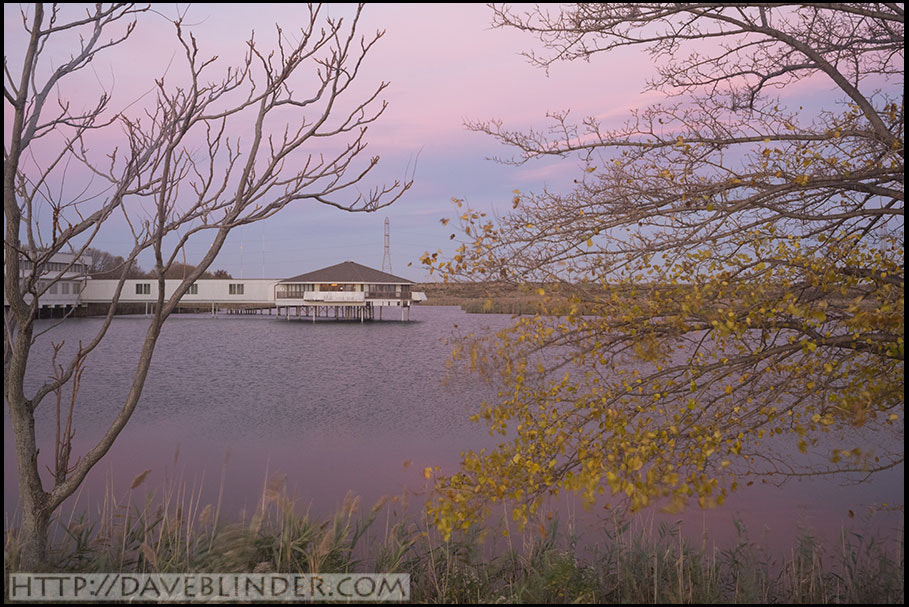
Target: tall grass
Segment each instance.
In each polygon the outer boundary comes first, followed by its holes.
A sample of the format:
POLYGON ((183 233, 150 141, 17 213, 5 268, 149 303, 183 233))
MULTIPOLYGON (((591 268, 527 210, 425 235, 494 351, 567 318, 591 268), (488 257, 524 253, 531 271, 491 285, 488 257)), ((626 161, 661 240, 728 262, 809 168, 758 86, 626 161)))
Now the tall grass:
MULTIPOLYGON (((904 603, 903 528, 886 541, 843 532, 838 547, 826 547, 808 533, 801 534, 781 561, 750 540, 744 524, 737 522, 738 538, 730 547, 716 548, 705 538, 696 546, 684 537, 680 525, 660 525, 656 530, 617 519, 597 542, 581 541, 571 525, 563 530, 557 517, 541 519, 519 531, 505 521, 442 540, 422 516, 410 512, 407 495, 385 498, 368 508, 351 494, 330 518, 316 518, 289 496, 284 476, 269 476, 253 511, 223 522, 220 502, 202 505, 201 487, 191 488, 179 478, 166 482, 161 495, 135 499, 146 477, 143 473, 119 498, 110 483, 94 518, 80 512, 79 498, 75 500, 68 515, 56 518, 51 549, 52 570, 67 572, 125 572, 148 573, 212 572, 302 573, 373 572, 411 574, 411 600, 418 602, 445 603, 579 602, 684 603, 904 603)), ((14 521, 6 514, 5 565, 7 573, 18 571, 19 539, 14 521)))

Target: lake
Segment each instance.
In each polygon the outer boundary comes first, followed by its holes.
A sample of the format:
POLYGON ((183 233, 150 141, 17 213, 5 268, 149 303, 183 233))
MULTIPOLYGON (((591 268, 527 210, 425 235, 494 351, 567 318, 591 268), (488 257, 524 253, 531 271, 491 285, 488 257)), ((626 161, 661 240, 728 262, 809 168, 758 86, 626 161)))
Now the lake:
MULTIPOLYGON (((270 474, 286 473, 289 492, 315 515, 327 515, 341 504, 348 490, 359 494, 367 506, 385 495, 415 492, 416 513, 425 498, 424 467, 439 466, 445 474, 456 470, 461 450, 494 445, 484 427, 467 420, 482 400, 495 398, 495 391, 475 378, 457 377, 445 383, 448 340, 456 332, 484 332, 509 325, 511 316, 467 314, 456 307, 414 307, 410 322, 385 321, 369 323, 278 319, 267 315, 176 315, 165 324, 139 406, 118 441, 87 479, 78 510, 95 511, 108 483, 124 496, 134 478, 150 468, 144 488, 156 490, 177 479, 202 492, 202 504, 222 499, 224 517, 253 509, 270 474)), ((755 540, 769 548, 788 549, 797 530, 806 529, 833 542, 843 529, 895 538, 902 535, 904 474, 902 465, 860 485, 843 485, 837 478, 808 479, 779 487, 756 484, 734 493, 721 508, 703 512, 694 506, 682 514, 671 515, 648 511, 640 515, 642 525, 681 520, 692 537, 705 531, 720 547, 735 540, 735 517, 745 522, 755 540), (881 512, 877 507, 884 503, 899 510, 881 512)), ((129 386, 147 322, 141 315, 115 318, 108 336, 88 360, 76 406, 75 455, 111 420, 129 386)), ((90 337, 102 322, 96 318, 68 319, 37 341, 28 375, 32 387, 51 373, 51 341, 65 341, 64 352, 90 337)), ((553 508, 572 513, 581 534, 600 538, 603 521, 612 518, 601 510, 584 512, 575 500, 564 496, 553 508)), ((7 413, 4 407, 4 499, 7 516, 16 516, 15 459, 7 413)), ((42 463, 50 463, 53 450, 54 402, 48 397, 37 412, 42 463)), ((39 328, 49 327, 51 321, 39 321, 39 328)))

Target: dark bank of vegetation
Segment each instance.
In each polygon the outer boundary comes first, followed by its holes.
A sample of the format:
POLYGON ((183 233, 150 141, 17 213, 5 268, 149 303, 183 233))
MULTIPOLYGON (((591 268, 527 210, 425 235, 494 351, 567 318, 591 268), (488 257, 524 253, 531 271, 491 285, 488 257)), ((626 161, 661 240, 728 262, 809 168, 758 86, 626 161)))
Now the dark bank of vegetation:
POLYGON ((436 282, 432 283, 421 283, 412 287, 416 291, 426 292, 427 300, 423 305, 442 306, 460 306, 465 312, 476 313, 492 313, 523 314, 534 313, 543 311, 542 298, 532 293, 529 287, 524 288, 504 283, 449 283, 436 282))
MULTIPOLYGON (((573 308, 582 313, 592 312, 601 298, 610 295, 606 290, 599 288, 537 283, 529 284, 512 284, 504 282, 435 282, 416 284, 413 289, 427 293, 427 301, 422 305, 445 306, 459 306, 464 311, 470 313, 563 315, 569 313, 573 308)), ((619 287, 624 296, 628 295, 626 287, 619 287)))
MULTIPOLYGON (((501 282, 430 282, 415 284, 412 290, 425 292, 428 300, 420 305, 441 306, 458 306, 467 313, 564 315, 573 314, 594 314, 617 299, 625 306, 644 305, 654 294, 663 299, 683 297, 686 286, 645 284, 632 285, 622 284, 598 286, 558 283, 535 283, 513 284, 501 282)), ((830 300, 853 300, 861 294, 849 290, 845 295, 838 297, 827 295, 830 300)), ((734 304, 734 301, 716 301, 715 304, 734 304)))

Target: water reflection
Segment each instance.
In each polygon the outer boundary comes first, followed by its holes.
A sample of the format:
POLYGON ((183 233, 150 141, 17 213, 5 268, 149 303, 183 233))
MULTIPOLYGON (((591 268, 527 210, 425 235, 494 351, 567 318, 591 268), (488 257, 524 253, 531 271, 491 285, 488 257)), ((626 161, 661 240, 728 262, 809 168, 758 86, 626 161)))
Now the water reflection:
MULTIPOLYGON (((289 490, 315 515, 324 515, 336 508, 350 489, 361 495, 368 505, 383 495, 425 490, 424 467, 438 465, 447 473, 457 468, 460 451, 494 445, 484 428, 466 419, 482 400, 494 398, 494 390, 473 379, 459 378, 443 386, 449 350, 445 342, 456 324, 465 332, 495 330, 511 322, 507 315, 468 315, 453 307, 414 308, 411 323, 389 322, 362 323, 289 321, 267 316, 175 316, 165 325, 139 407, 120 438, 87 480, 79 508, 92 511, 110 481, 123 492, 143 470, 152 469, 144 487, 159 489, 176 478, 202 491, 202 503, 216 502, 221 491, 225 515, 254 507, 269 473, 286 473, 289 490)), ((868 522, 869 508, 878 503, 903 504, 903 466, 861 486, 843 486, 835 479, 808 479, 779 488, 756 485, 733 494, 723 508, 705 513, 694 509, 678 516, 647 512, 641 519, 643 525, 682 520, 688 536, 699 537, 705 530, 719 545, 735 537, 733 518, 740 517, 753 531, 752 538, 787 548, 800 526, 835 539, 842 526, 868 522)), ((114 321, 108 337, 88 361, 77 403, 76 454, 101 433, 127 392, 147 323, 140 317, 120 317, 114 321)), ((99 319, 70 319, 37 343, 28 377, 33 386, 50 374, 51 341, 65 340, 64 350, 73 349, 99 326, 99 319)), ((576 521, 582 534, 596 539, 612 516, 603 510, 583 511, 573 499, 562 497, 549 506, 576 521)), ((7 514, 16 511, 15 459, 5 412, 4 500, 7 514)), ((47 400, 37 414, 42 465, 51 463, 54 420, 51 403, 47 400)), ((871 515, 871 525, 894 538, 902 512, 871 515)))

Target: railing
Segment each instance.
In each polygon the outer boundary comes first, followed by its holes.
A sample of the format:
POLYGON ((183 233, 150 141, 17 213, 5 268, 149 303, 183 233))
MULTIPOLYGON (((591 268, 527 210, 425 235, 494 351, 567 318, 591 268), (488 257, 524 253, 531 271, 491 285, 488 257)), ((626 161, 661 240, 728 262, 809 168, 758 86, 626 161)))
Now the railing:
POLYGON ((277 299, 303 299, 305 294, 310 292, 299 292, 295 293, 291 292, 280 292, 280 291, 275 294, 277 299))
POLYGON ((355 291, 322 291, 316 292, 312 291, 298 292, 283 292, 279 291, 275 293, 276 299, 294 299, 308 301, 342 301, 352 297, 357 301, 378 299, 387 300, 412 300, 412 293, 385 292, 371 291, 367 292, 355 291), (341 296, 341 300, 334 299, 330 300, 325 298, 326 295, 333 297, 341 296))
POLYGON ((328 291, 324 292, 306 292, 303 297, 303 301, 339 303, 356 303, 365 302, 366 297, 364 292, 350 291, 328 291))

